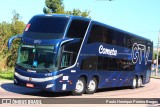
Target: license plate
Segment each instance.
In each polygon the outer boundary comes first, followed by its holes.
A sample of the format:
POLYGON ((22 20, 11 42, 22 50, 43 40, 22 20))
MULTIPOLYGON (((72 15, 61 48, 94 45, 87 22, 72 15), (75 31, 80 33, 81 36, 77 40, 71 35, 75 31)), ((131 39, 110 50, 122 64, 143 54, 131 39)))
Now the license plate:
POLYGON ((26 86, 32 88, 34 87, 34 85, 29 83, 27 83, 26 86))

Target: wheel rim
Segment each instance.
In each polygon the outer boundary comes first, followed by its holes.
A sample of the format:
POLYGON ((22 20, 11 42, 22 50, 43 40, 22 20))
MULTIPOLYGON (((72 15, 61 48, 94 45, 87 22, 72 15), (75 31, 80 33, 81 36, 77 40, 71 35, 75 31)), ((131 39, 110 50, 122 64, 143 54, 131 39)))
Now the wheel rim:
POLYGON ((96 87, 96 85, 95 81, 91 80, 89 83, 88 88, 89 91, 94 91, 96 87))
POLYGON ((142 78, 140 83, 142 83, 140 85, 142 86, 143 85, 142 80, 142 78))
POLYGON ((138 80, 138 87, 140 87, 140 77, 138 80))
POLYGON ((136 79, 134 77, 133 83, 133 87, 136 87, 136 79))
POLYGON ((75 91, 79 93, 81 93, 83 91, 84 87, 84 85, 82 81, 80 80, 78 80, 77 84, 76 82, 76 87, 75 91))
POLYGON ((140 77, 140 86, 142 86, 142 79, 140 77))
POLYGON ((140 87, 142 84, 142 79, 140 77, 138 80, 138 86, 140 87))

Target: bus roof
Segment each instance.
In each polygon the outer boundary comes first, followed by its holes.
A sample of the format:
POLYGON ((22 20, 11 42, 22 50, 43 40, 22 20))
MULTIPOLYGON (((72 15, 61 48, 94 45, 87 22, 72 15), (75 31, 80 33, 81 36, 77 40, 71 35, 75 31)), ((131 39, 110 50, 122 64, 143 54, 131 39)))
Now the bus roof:
POLYGON ((87 21, 91 21, 91 19, 90 18, 86 18, 81 16, 77 16, 64 14, 41 14, 37 15, 34 16, 40 16, 44 17, 42 16, 46 17, 44 16, 53 17, 67 17, 73 19, 77 19, 87 21))
POLYGON ((86 18, 81 16, 77 16, 64 14, 41 14, 37 15, 34 16, 40 16, 44 17, 42 16, 46 17, 44 16, 55 17, 67 17, 71 19, 77 19, 86 21, 90 22, 88 21, 96 22, 96 23, 105 27, 107 27, 115 30, 129 35, 137 37, 143 39, 147 40, 152 42, 153 41, 149 39, 135 34, 128 32, 124 30, 122 30, 118 28, 108 25, 104 23, 92 20, 90 18, 86 18))

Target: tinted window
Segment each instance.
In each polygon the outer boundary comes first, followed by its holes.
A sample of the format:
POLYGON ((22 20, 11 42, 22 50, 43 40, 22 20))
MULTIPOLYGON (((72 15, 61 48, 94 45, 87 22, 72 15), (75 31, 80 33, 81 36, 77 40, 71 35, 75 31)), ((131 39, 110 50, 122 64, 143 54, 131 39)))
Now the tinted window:
POLYGON ((24 36, 28 38, 39 39, 50 39, 61 38, 63 35, 65 31, 65 29, 67 25, 69 18, 59 17, 54 17, 40 16, 36 16, 32 18, 27 25, 25 29, 23 37, 24 36))
POLYGON ((119 70, 122 71, 133 71, 134 69, 135 68, 131 66, 133 66, 133 63, 130 61, 125 60, 123 59, 119 59, 117 62, 119 66, 119 70))
POLYGON ((126 38, 126 47, 131 49, 133 44, 133 40, 131 39, 134 38, 129 35, 127 35, 126 38))
POLYGON ((103 27, 98 25, 93 25, 91 29, 88 41, 88 43, 101 42, 103 42, 103 27))
POLYGON ((108 64, 109 68, 109 71, 117 71, 118 70, 118 66, 117 61, 115 58, 109 58, 109 66, 108 64))
POLYGON ((109 41, 108 34, 108 30, 109 29, 105 28, 103 30, 104 37, 103 35, 103 42, 106 43, 107 43, 108 39, 109 41))
POLYGON ((111 29, 108 29, 102 26, 97 25, 93 25, 90 32, 89 38, 87 43, 91 43, 98 42, 109 44, 115 45, 116 43, 116 38, 115 31, 111 29))
POLYGON ((131 49, 134 43, 143 44, 141 45, 146 45, 146 41, 140 38, 133 35, 133 36, 123 32, 117 31, 116 29, 112 29, 108 27, 104 26, 97 25, 93 25, 91 29, 87 43, 89 43, 87 44, 97 42, 104 43, 114 45, 122 47, 126 47, 131 49))
POLYGON ((116 38, 115 31, 111 29, 108 29, 107 36, 107 44, 110 44, 115 45, 116 43, 116 38))
POLYGON ((109 58, 105 58, 104 56, 103 61, 103 70, 109 70, 109 58))
POLYGON ((88 57, 83 60, 81 65, 81 69, 84 70, 90 70, 105 71, 134 71, 135 67, 135 66, 132 62, 131 60, 120 59, 105 57, 101 57, 91 56, 93 57, 88 57))
POLYGON ((103 59, 105 58, 101 57, 98 57, 98 61, 97 70, 103 70, 103 59))
POLYGON ((81 69, 84 70, 97 70, 97 64, 98 62, 97 61, 98 57, 96 56, 92 56, 94 57, 88 57, 83 60, 81 65, 81 69))
POLYGON ((33 17, 30 22, 29 21, 30 26, 28 30, 29 32, 33 32, 48 33, 63 33, 65 29, 68 22, 68 18, 54 17, 55 18, 51 17, 33 17))
POLYGON ((72 38, 83 38, 87 29, 89 22, 78 20, 74 20, 72 21, 67 34, 67 37, 72 38))
POLYGON ((137 37, 128 35, 126 37, 126 47, 131 49, 134 43, 135 43, 147 46, 146 41, 147 43, 147 41, 137 37))
POLYGON ((116 32, 116 42, 117 46, 126 47, 126 38, 125 34, 120 32, 116 32))

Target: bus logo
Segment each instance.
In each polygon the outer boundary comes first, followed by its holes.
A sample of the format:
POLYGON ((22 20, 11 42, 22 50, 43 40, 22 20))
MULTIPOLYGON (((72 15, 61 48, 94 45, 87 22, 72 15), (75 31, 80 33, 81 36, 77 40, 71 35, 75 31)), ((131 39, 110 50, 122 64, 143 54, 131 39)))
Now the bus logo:
POLYGON ((113 49, 115 48, 112 49, 104 48, 103 45, 100 45, 99 48, 99 54, 104 54, 112 56, 117 56, 117 50, 113 49))
POLYGON ((132 61, 135 65, 137 62, 140 64, 142 63, 142 59, 144 54, 145 64, 145 66, 148 62, 149 60, 150 62, 149 58, 150 50, 150 46, 149 48, 148 46, 146 50, 146 46, 141 44, 134 43, 132 47, 132 61))
POLYGON ((32 79, 33 78, 29 77, 29 81, 32 81, 32 79))

